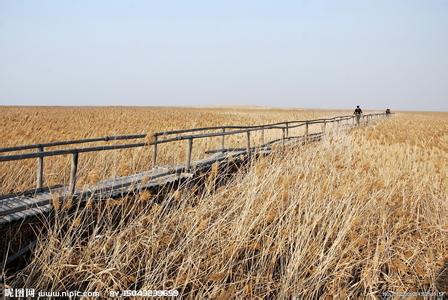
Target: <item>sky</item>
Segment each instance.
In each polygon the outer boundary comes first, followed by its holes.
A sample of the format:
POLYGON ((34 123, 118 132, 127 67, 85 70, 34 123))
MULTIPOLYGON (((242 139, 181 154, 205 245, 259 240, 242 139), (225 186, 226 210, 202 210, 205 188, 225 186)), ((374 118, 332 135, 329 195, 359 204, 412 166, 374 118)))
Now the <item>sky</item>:
POLYGON ((425 110, 448 111, 448 0, 354 0, 322 1, 288 0, 282 1, 246 0, 184 1, 166 0, 162 1, 64 0, 0 0, 0 105, 128 105, 151 106, 216 106, 251 105, 304 108, 351 108, 357 105, 367 109, 425 110))

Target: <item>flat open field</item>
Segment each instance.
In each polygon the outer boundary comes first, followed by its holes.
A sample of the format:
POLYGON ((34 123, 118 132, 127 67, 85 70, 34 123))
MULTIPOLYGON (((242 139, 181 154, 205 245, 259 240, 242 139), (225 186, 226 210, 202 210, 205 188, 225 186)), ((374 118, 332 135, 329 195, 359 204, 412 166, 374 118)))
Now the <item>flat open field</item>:
MULTIPOLYGON (((330 132, 322 142, 288 149, 255 161, 249 169, 240 171, 225 186, 214 186, 219 174, 212 172, 206 182, 203 192, 194 194, 187 190, 173 191, 164 201, 156 203, 149 195, 142 193, 137 201, 117 201, 106 207, 89 206, 71 215, 61 212, 47 225, 48 233, 40 236, 31 264, 5 283, 15 286, 23 286, 46 290, 85 290, 102 292, 131 289, 177 289, 183 296, 195 298, 250 298, 255 297, 288 298, 292 296, 303 298, 330 296, 340 298, 365 296, 380 297, 385 292, 448 291, 448 271, 441 271, 448 263, 448 113, 400 113, 390 118, 351 130, 330 132)), ((196 126, 232 124, 253 124, 347 114, 352 111, 319 111, 247 109, 88 108, 2 108, 1 146, 56 140, 129 133, 138 133, 196 126)), ((106 176, 136 172, 150 165, 150 148, 116 154, 101 154, 86 158, 83 173, 86 182, 106 176)), ((35 173, 35 161, 16 169, 11 164, 0 167, 2 192, 33 185, 35 173)), ((68 160, 46 164, 46 182, 54 182, 69 167, 68 160)), ((165 150, 162 162, 175 163, 183 149, 165 150)), ((203 151, 216 145, 210 142, 198 148, 203 151)))

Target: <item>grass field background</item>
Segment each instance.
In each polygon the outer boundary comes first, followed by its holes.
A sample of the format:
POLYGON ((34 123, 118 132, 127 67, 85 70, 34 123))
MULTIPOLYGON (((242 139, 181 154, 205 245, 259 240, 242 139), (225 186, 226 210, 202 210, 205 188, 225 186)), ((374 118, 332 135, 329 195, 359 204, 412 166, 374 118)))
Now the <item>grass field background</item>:
MULTIPOLYGON (((201 298, 300 297, 334 296, 340 298, 359 296, 379 297, 384 292, 434 291, 447 289, 447 277, 443 278, 442 266, 448 264, 448 169, 448 113, 400 113, 391 118, 346 132, 332 130, 322 142, 289 149, 255 161, 249 169, 238 173, 224 186, 214 186, 220 175, 212 171, 201 194, 194 194, 187 190, 173 190, 162 203, 155 203, 147 193, 142 193, 136 201, 118 200, 105 207, 90 205, 71 216, 60 211, 55 220, 47 222, 48 234, 40 236, 32 263, 10 281, 10 285, 52 290, 57 289, 103 291, 130 289, 177 289, 182 295, 201 298)), ((24 108, 29 121, 18 121, 20 109, 12 108, 5 112, 12 130, 5 132, 2 128, 3 140, 12 145, 39 141, 104 135, 114 133, 131 133, 174 128, 228 123, 247 124, 344 114, 345 112, 313 111, 180 109, 56 109, 35 110, 24 108), (69 124, 81 116, 75 135, 69 124), (37 124, 39 114, 45 115, 47 125, 37 124), (19 133, 29 138, 17 137, 19 133), (79 114, 67 114, 70 110, 79 114)), ((91 160, 101 174, 109 172, 101 168, 105 155, 91 160)))

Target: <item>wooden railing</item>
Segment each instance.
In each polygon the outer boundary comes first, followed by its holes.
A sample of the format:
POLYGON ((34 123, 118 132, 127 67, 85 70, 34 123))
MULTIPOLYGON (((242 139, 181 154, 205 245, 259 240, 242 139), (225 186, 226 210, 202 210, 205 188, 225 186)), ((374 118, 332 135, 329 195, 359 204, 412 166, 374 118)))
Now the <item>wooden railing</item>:
MULTIPOLYGON (((135 148, 149 146, 153 146, 153 158, 152 156, 153 167, 157 167, 157 159, 158 145, 185 140, 187 142, 186 153, 185 170, 189 172, 191 165, 193 142, 195 139, 199 139, 215 137, 221 137, 221 147, 223 152, 225 148, 225 137, 231 135, 242 134, 246 133, 246 150, 249 156, 251 152, 251 133, 261 131, 262 146, 266 144, 264 139, 266 130, 281 130, 282 134, 281 141, 284 146, 285 140, 289 138, 289 130, 303 126, 305 127, 304 139, 307 141, 309 137, 309 125, 316 124, 322 124, 322 133, 325 133, 327 123, 336 123, 339 125, 343 120, 351 121, 354 126, 357 118, 353 115, 347 115, 330 118, 315 119, 311 120, 289 121, 262 125, 246 126, 227 126, 207 127, 167 131, 154 133, 151 142, 146 141, 137 143, 121 144, 97 146, 46 151, 46 148, 58 146, 73 145, 96 142, 108 142, 122 140, 128 140, 145 139, 147 135, 141 134, 114 136, 64 141, 0 148, 0 153, 11 152, 36 149, 36 152, 0 156, 0 162, 37 158, 36 181, 36 188, 39 190, 43 188, 44 162, 44 157, 66 155, 71 155, 71 164, 69 184, 68 189, 69 193, 73 194, 75 189, 78 165, 78 158, 80 153, 135 148)), ((386 116, 386 113, 374 113, 361 116, 367 122, 374 118, 386 116)))

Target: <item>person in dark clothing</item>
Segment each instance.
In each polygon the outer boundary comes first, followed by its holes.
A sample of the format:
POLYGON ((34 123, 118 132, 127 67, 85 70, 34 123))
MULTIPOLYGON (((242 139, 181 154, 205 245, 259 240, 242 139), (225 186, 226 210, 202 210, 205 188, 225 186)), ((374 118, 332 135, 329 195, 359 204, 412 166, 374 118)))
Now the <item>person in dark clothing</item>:
POLYGON ((361 108, 358 106, 357 106, 354 112, 354 114, 356 117, 357 125, 359 125, 361 116, 362 116, 362 112, 363 113, 361 108))

